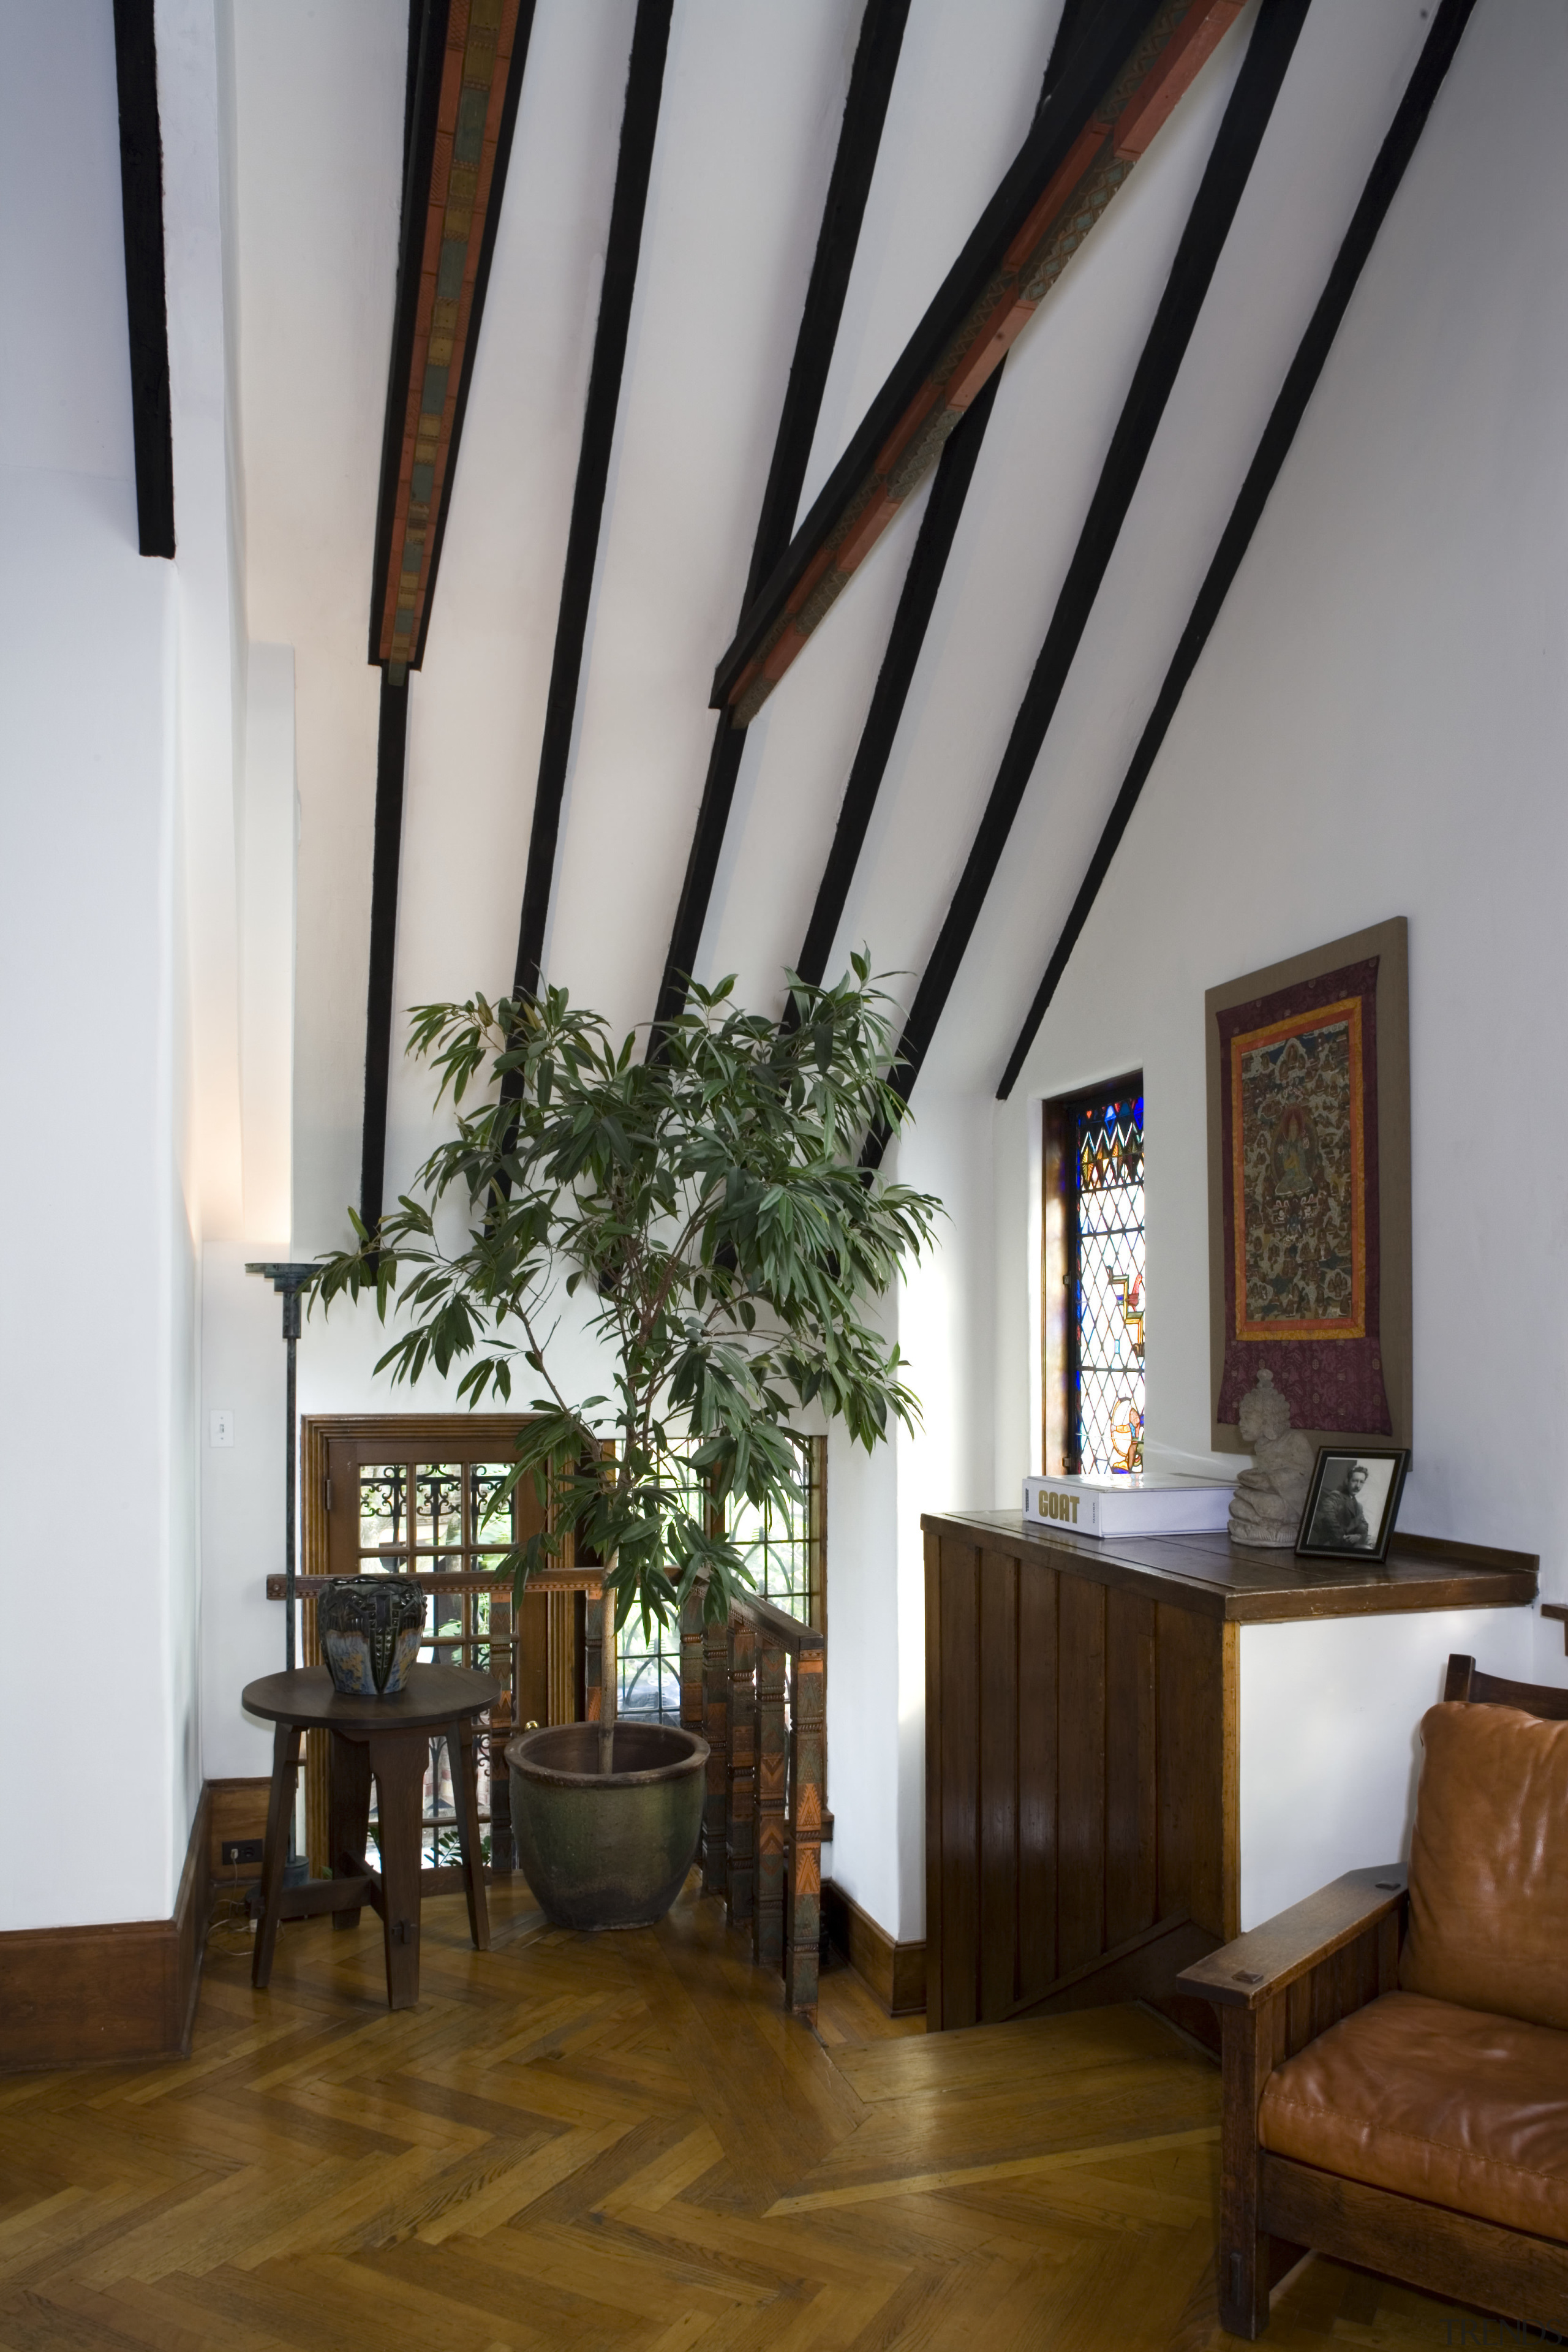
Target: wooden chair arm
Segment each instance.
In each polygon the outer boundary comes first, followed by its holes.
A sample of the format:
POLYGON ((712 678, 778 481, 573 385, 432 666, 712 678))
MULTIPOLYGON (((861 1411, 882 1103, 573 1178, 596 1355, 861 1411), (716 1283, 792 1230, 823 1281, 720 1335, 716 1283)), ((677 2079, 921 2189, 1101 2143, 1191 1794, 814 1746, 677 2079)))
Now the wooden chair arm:
POLYGON ((1184 1969, 1176 1981, 1184 1989, 1216 2004, 1257 2010, 1376 1925, 1403 1902, 1407 1884, 1405 1866, 1395 1863, 1350 1873, 1184 1969))

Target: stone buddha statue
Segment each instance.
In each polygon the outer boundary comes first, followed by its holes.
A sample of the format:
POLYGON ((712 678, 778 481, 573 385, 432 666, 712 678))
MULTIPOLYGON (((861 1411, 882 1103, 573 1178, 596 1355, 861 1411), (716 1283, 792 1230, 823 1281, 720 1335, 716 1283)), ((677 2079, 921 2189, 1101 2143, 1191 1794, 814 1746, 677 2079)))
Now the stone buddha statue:
POLYGON ((1304 1433, 1291 1429, 1289 1404, 1275 1387, 1270 1370, 1262 1369, 1253 1388, 1242 1398, 1238 1411, 1238 1427, 1243 1444, 1253 1453, 1253 1465, 1237 1478, 1227 1530, 1232 1541, 1253 1547, 1293 1548, 1315 1459, 1314 1449, 1304 1433))

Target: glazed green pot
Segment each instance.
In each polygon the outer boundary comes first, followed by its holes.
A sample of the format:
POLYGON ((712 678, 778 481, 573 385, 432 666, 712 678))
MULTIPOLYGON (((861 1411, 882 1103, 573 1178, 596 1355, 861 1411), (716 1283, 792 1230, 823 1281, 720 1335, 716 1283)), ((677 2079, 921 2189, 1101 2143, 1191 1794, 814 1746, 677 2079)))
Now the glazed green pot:
POLYGON ((623 1720, 613 1727, 613 1771, 598 1772, 599 1727, 591 1723, 551 1727, 524 1734, 507 1744, 513 1830, 521 1868, 545 1916, 557 1926, 588 1931, 652 1926, 666 1915, 695 1858, 701 1821, 709 1745, 700 1735, 674 1727, 623 1720))

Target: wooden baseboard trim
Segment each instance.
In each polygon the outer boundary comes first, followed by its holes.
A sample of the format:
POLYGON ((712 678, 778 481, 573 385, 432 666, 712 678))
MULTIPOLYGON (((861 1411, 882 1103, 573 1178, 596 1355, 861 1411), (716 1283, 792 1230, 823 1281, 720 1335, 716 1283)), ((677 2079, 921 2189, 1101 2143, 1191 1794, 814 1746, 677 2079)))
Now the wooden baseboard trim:
MULTIPOLYGON (((235 1875, 233 1867, 223 1864, 222 1845, 226 1840, 257 1840, 264 1836, 270 1789, 269 1774, 253 1777, 211 1780, 205 1784, 210 1801, 208 1866, 214 1882, 235 1875)), ((237 1874, 241 1881, 256 1874, 256 1865, 240 1865, 237 1874)))
POLYGON ((186 2054, 190 2045, 210 1903, 209 1841, 212 1801, 205 1786, 192 1829, 173 1915, 168 1919, 0 1933, 0 2074, 110 2062, 122 2063, 186 2054))
POLYGON ((822 1914, 834 1947, 844 1954, 890 2016, 921 2013, 926 2010, 926 1948, 924 1941, 895 1942, 877 1922, 831 1881, 825 1881, 822 1889, 822 1914))

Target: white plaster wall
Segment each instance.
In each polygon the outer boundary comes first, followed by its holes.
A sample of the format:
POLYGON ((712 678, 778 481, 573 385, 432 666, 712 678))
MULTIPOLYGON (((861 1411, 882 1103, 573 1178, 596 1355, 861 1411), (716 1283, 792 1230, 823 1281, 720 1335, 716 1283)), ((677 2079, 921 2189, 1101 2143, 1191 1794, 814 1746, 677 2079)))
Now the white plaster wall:
POLYGON ((1347 1869, 1407 1858, 1421 1754, 1418 1725, 1426 1710, 1442 1697, 1447 1657, 1455 1654, 1475 1655, 1488 1670, 1511 1677, 1531 1677, 1532 1619, 1529 1612, 1475 1609, 1240 1627, 1240 1788, 1241 1927, 1247 1929, 1311 1894, 1347 1869))
POLYGON ((5 473, 8 560, 0 573, 0 706, 5 711, 0 863, 8 877, 6 922, 0 929, 0 1090, 16 1113, 0 1171, 0 1275, 7 1340, 0 1354, 0 1453, 12 1510, 0 1560, 0 1593, 12 1636, 0 1657, 0 1711, 11 1761, 11 1801, 0 1843, 0 1927, 15 1927, 167 1915, 189 1815, 177 1820, 176 1753, 184 1754, 183 1626, 171 1591, 172 1438, 188 1235, 178 1206, 173 1130, 174 1010, 165 933, 174 850, 173 750, 164 705, 174 630, 170 568, 138 557, 131 482, 53 467, 5 473), (70 1724, 97 1724, 113 1760, 108 1801, 86 1870, 79 1840, 39 1833, 57 1814, 58 1765, 70 1724))
POLYGON ((188 1828, 195 1739, 190 1674, 195 1550, 179 1486, 180 1430, 192 1383, 190 1243, 175 1150, 181 985, 173 923, 176 865, 173 572, 136 554, 111 18, 106 0, 66 0, 45 13, 7 0, 0 16, 0 317, 27 323, 0 372, 0 504, 6 517, 6 560, 0 574, 0 865, 7 877, 7 917, 0 930, 0 1087, 13 1117, 0 1175, 0 1451, 10 1510, 0 1565, 0 1603, 11 1632, 0 1664, 11 1800, 0 1842, 0 1928, 167 1915, 188 1828), (79 1839, 47 1834, 68 1725, 93 1720, 107 1764, 88 1869, 79 1839), (73 170, 58 170, 58 124, 74 123, 73 170))
POLYGON ((289 646, 258 645, 248 647, 240 888, 240 1041, 244 1234, 258 1257, 286 1255, 293 1223, 293 1118, 298 809, 295 761, 293 649, 289 646))
MULTIPOLYGON (((1196 1457, 1207 1451, 1208 1336, 1203 993, 1205 988, 1397 913, 1410 919, 1415 1456, 1400 1520, 1407 1529, 1540 1552, 1546 1596, 1568 1591, 1568 1503, 1558 1474, 1568 1260, 1562 1181, 1568 1127, 1549 1024, 1568 829, 1563 766, 1568 730, 1568 495, 1555 390, 1568 358, 1568 259, 1555 228, 1568 201, 1568 155, 1551 126, 1568 73, 1568 25, 1558 8, 1527 4, 1479 10, 1363 279, 1292 452, 1011 1102, 995 1114, 998 1329, 996 1503, 1013 1505, 1037 1444, 1029 1418, 1038 1326, 1031 1160, 1040 1098, 1134 1066, 1145 1071, 1148 1145, 1150 1439, 1196 1457)), ((1559 1629, 1484 1612, 1462 1622, 1410 1617, 1246 1630, 1243 1651, 1244 1897, 1249 1917, 1399 1843, 1407 1808, 1414 1727, 1449 1647, 1471 1650, 1485 1666, 1564 1680, 1559 1629)), ((1041 905, 1030 969, 1043 966, 1081 866, 1056 866, 1044 836, 1002 893, 1004 919, 1032 884, 1041 905)))
POLYGON ((243 1215, 239 1026, 239 859, 243 814, 246 635, 237 417, 233 392, 234 294, 225 270, 230 230, 226 150, 231 145, 232 80, 227 8, 216 0, 161 0, 156 16, 175 512, 180 791, 191 993, 192 1113, 196 1131, 195 1175, 205 1231, 237 1233, 243 1215))
POLYGON ((921 1423, 912 1433, 900 1428, 870 1458, 835 1425, 829 1442, 828 1796, 837 1826, 830 1864, 835 1881, 898 1940, 917 1940, 924 1934, 924 1581, 921 1513, 961 1508, 986 1494, 991 1472, 992 1387, 994 1371, 991 1121, 984 1098, 932 1096, 888 1158, 889 1178, 943 1201, 935 1243, 876 1320, 908 1359, 903 1375, 921 1403, 921 1423))
POLYGON ((232 0, 234 239, 241 299, 229 288, 228 333, 237 341, 237 398, 243 432, 245 608, 253 637, 295 648, 299 797, 299 963, 295 1049, 297 1214, 307 1252, 348 1240, 342 1205, 358 1189, 379 679, 367 656, 368 602, 397 250, 407 10, 394 0, 232 0))

